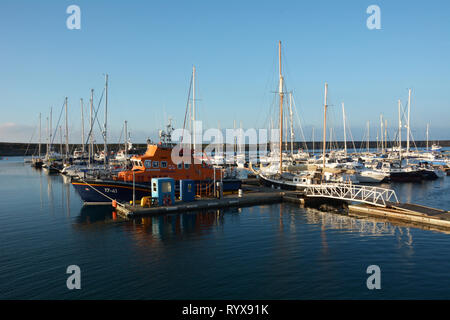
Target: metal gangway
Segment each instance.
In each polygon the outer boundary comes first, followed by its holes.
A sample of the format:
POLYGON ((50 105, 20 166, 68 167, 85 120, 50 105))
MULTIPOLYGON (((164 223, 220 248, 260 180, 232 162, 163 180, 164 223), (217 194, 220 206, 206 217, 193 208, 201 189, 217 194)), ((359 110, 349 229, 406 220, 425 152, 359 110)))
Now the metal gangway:
POLYGON ((390 189, 363 185, 356 185, 348 183, 323 183, 325 184, 309 185, 304 189, 307 197, 321 197, 366 203, 369 204, 382 207, 386 207, 391 204, 395 203, 399 203, 398 199, 394 190, 390 189))

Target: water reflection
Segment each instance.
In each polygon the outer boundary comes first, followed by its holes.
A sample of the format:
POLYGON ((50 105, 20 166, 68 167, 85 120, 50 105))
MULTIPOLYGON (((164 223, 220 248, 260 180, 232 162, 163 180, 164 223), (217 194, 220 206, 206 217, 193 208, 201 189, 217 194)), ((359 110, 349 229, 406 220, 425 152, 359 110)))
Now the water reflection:
POLYGON ((350 232, 357 232, 362 236, 369 235, 373 236, 394 235, 397 229, 402 229, 402 228, 385 221, 377 221, 376 219, 368 218, 357 218, 346 215, 326 212, 311 208, 305 208, 305 216, 308 224, 321 224, 321 230, 342 230, 350 232))
MULTIPOLYGON (((53 289, 53 282, 64 283, 64 268, 61 274, 62 282, 55 278, 55 267, 76 263, 87 270, 94 285, 84 287, 83 298, 184 298, 192 296, 199 298, 280 298, 291 299, 314 298, 366 298, 369 294, 365 287, 364 266, 374 263, 379 264, 385 272, 385 283, 391 285, 392 290, 383 290, 381 298, 422 297, 447 297, 449 284, 444 276, 449 264, 445 249, 450 241, 446 235, 418 230, 412 225, 358 216, 350 216, 304 208, 288 203, 240 208, 164 215, 127 220, 122 218, 109 206, 82 206, 82 202, 72 186, 64 181, 61 176, 51 176, 20 164, 2 171, 4 194, 8 194, 7 210, 3 210, 3 225, 2 270, 12 280, 7 283, 7 293, 16 298, 33 298, 37 288, 43 288, 41 298, 65 298, 64 286, 56 285, 53 289), (361 280, 362 292, 354 284, 361 280), (29 265, 32 277, 25 276, 29 265), (44 288, 43 282, 52 284, 44 288)), ((449 208, 449 181, 444 182, 408 185, 399 185, 399 193, 410 193, 415 202, 431 205, 424 200, 436 199, 449 208)))
MULTIPOLYGON (((139 245, 150 245, 156 242, 170 242, 174 239, 179 240, 190 238, 193 234, 197 238, 207 237, 222 231, 226 223, 236 225, 238 229, 244 222, 239 219, 246 219, 254 213, 256 207, 227 210, 216 210, 205 212, 198 212, 174 214, 135 218, 130 220, 122 218, 109 206, 85 206, 81 210, 77 220, 78 225, 92 225, 100 223, 121 223, 120 227, 132 236, 139 245), (240 217, 239 212, 243 212, 244 216, 240 217)), ((398 248, 413 248, 413 239, 409 225, 400 223, 377 220, 378 219, 354 217, 307 208, 299 208, 294 205, 279 205, 267 206, 257 211, 259 215, 273 214, 273 210, 279 211, 277 215, 278 233, 282 235, 287 232, 293 234, 301 224, 316 225, 320 229, 321 249, 324 255, 328 254, 329 246, 327 238, 329 230, 338 230, 353 233, 361 237, 372 237, 393 236, 397 241, 398 248)), ((96 230, 89 228, 85 230, 96 230)))
POLYGON ((41 169, 29 168, 39 176, 39 192, 40 210, 43 211, 47 210, 53 217, 57 213, 62 212, 66 213, 67 217, 71 216, 72 205, 79 205, 78 197, 76 200, 73 204, 71 201, 71 193, 74 192, 70 183, 70 178, 62 175, 50 174, 41 169), (60 201, 55 200, 60 196, 60 201))
POLYGON ((150 237, 155 240, 164 241, 165 239, 178 238, 193 235, 200 237, 208 236, 218 230, 220 230, 224 223, 224 216, 222 210, 212 210, 214 211, 174 214, 150 217, 134 218, 131 223, 126 224, 126 228, 129 230, 133 230, 134 236, 137 240, 142 240, 150 237))
POLYGON ((380 185, 381 187, 394 189, 400 202, 404 202, 415 203, 433 207, 448 210, 450 209, 450 203, 449 199, 446 195, 450 192, 450 185, 447 176, 433 181, 426 181, 406 183, 385 183, 380 185))
MULTIPOLYGON (((291 204, 269 205, 241 208, 232 208, 203 212, 194 212, 137 218, 130 220, 123 219, 109 206, 84 206, 72 187, 69 178, 59 175, 49 175, 41 170, 33 170, 39 177, 40 199, 40 206, 41 210, 46 207, 47 202, 48 211, 52 216, 57 211, 63 210, 70 219, 73 209, 80 213, 75 218, 77 226, 83 226, 100 223, 121 222, 125 230, 133 232, 136 239, 152 238, 157 241, 163 241, 172 237, 187 236, 193 234, 200 236, 206 236, 224 227, 225 217, 227 223, 240 224, 241 215, 246 218, 253 215, 268 216, 272 219, 270 223, 278 225, 278 231, 280 235, 286 232, 295 233, 299 226, 299 222, 310 224, 319 225, 321 231, 322 247, 325 253, 328 249, 327 234, 328 229, 357 233, 361 236, 372 236, 395 235, 402 246, 412 247, 413 243, 410 227, 417 227, 416 225, 389 221, 381 221, 375 218, 364 218, 344 215, 307 208, 299 208, 291 204), (61 192, 61 203, 55 200, 55 192, 61 192), (304 216, 300 221, 297 216, 304 216)), ((448 192, 449 186, 443 178, 439 180, 419 183, 384 184, 383 187, 389 187, 395 189, 400 199, 406 202, 418 202, 417 197, 428 197, 429 202, 436 198, 436 193, 448 192), (432 197, 427 196, 432 192, 434 192, 432 197)), ((429 230, 443 231, 435 228, 420 227, 429 230)), ((448 205, 444 201, 444 206, 448 205)))
MULTIPOLYGON (((114 211, 112 207, 106 205, 104 206, 84 206, 82 207, 78 216, 76 222, 81 225, 88 225, 101 222, 107 222, 114 221, 113 213, 114 211)), ((117 213, 116 216, 117 218, 117 213)))

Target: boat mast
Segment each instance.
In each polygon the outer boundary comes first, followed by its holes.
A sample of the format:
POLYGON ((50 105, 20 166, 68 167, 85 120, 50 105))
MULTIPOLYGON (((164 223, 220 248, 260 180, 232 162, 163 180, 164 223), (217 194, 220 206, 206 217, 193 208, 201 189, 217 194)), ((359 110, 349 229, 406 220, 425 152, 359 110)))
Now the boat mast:
POLYGON ((46 137, 47 142, 46 147, 46 158, 48 158, 49 146, 49 117, 46 117, 47 123, 46 129, 47 133, 46 131, 47 139, 46 137))
POLYGON ((407 153, 409 153, 410 147, 410 115, 411 97, 411 89, 409 89, 408 92, 408 111, 407 128, 407 150, 406 148, 407 153))
POLYGON ((49 149, 51 153, 52 147, 52 106, 50 109, 50 122, 49 126, 50 130, 49 141, 49 149))
POLYGON ((93 137, 93 99, 94 89, 91 89, 90 108, 90 131, 89 138, 90 142, 89 147, 89 165, 91 165, 93 157, 94 157, 93 137))
POLYGON ((240 122, 240 135, 239 148, 239 152, 241 155, 243 151, 242 150, 242 145, 244 145, 244 163, 245 161, 245 137, 243 135, 243 130, 242 119, 240 122))
POLYGON ((289 96, 290 98, 289 102, 290 116, 290 136, 291 142, 291 156, 293 153, 293 149, 294 137, 293 122, 293 118, 292 101, 292 93, 291 91, 289 96))
POLYGON ((376 143, 376 147, 377 151, 375 152, 379 152, 380 148, 379 141, 379 132, 377 128, 376 143))
POLYGON ((380 125, 381 141, 381 151, 384 155, 384 150, 385 146, 384 143, 385 143, 383 138, 384 134, 383 123, 383 116, 384 115, 380 114, 380 125))
POLYGON ((68 99, 66 96, 65 101, 65 143, 66 143, 65 147, 66 155, 66 159, 67 159, 69 155, 69 151, 68 134, 68 107, 67 105, 68 99))
POLYGON ((192 134, 193 139, 192 139, 194 155, 196 151, 196 137, 195 118, 195 72, 195 66, 194 64, 192 73, 193 81, 193 93, 192 112, 192 128, 193 132, 192 134))
POLYGON ((107 141, 107 121, 108 101, 108 74, 106 74, 105 77, 105 111, 104 130, 104 163, 106 169, 108 159, 107 141))
POLYGON ((312 128, 312 151, 313 151, 312 153, 314 154, 315 147, 315 143, 314 130, 315 130, 313 126, 312 128))
POLYGON ((367 153, 369 153, 370 143, 370 121, 367 121, 367 141, 366 145, 367 149, 367 153))
POLYGON ((127 154, 128 148, 128 136, 127 125, 127 121, 126 119, 124 124, 125 136, 125 151, 124 149, 125 155, 125 159, 127 159, 128 152, 127 154))
POLYGON ((287 118, 283 117, 284 125, 283 123, 284 129, 284 146, 283 150, 286 151, 287 151, 288 136, 287 132, 288 128, 287 120, 288 120, 287 118))
POLYGON ((280 162, 279 167, 280 175, 282 172, 282 157, 283 157, 282 153, 282 149, 283 137, 282 138, 283 132, 283 99, 284 95, 283 90, 283 79, 282 75, 281 58, 281 41, 279 41, 279 85, 280 105, 280 117, 279 121, 280 131, 280 147, 279 145, 280 151, 280 162))
POLYGON ((85 143, 84 138, 85 140, 84 133, 84 111, 83 100, 81 97, 80 101, 81 109, 81 123, 82 147, 82 157, 86 156, 85 155, 85 143))
POLYGON ((344 154, 346 158, 347 156, 347 148, 346 131, 346 126, 345 111, 344 102, 342 102, 343 121, 344 137, 344 154))
POLYGON ((325 83, 325 87, 324 106, 324 115, 323 134, 323 144, 322 142, 323 150, 323 163, 322 174, 322 178, 323 180, 325 165, 325 161, 326 143, 326 123, 327 105, 327 97, 328 85, 329 84, 325 83))
MULTIPOLYGON (((235 161, 235 157, 237 154, 237 143, 238 137, 234 136, 233 147, 233 158, 235 161)), ((234 118, 233 123, 233 132, 236 132, 236 121, 234 118)))
POLYGON ((427 123, 426 132, 426 149, 428 152, 429 144, 429 123, 427 123))
POLYGON ((385 148, 387 149, 388 146, 387 141, 387 121, 385 118, 384 125, 384 138, 385 148))
POLYGON ((63 154, 63 140, 62 127, 60 124, 59 128, 60 136, 60 153, 62 157, 63 154))
POLYGON ((401 112, 401 102, 399 98, 398 102, 398 106, 399 124, 399 154, 400 160, 401 162, 402 154, 402 138, 401 133, 402 129, 401 112))
POLYGON ((41 113, 39 113, 39 145, 38 150, 39 156, 38 156, 40 159, 41 155, 41 113))

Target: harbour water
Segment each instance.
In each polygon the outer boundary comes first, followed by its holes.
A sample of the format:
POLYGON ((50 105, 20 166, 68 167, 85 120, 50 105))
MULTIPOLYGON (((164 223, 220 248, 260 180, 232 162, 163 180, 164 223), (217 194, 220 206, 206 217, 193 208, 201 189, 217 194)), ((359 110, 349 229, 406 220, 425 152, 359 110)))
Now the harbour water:
MULTIPOLYGON (((304 208, 288 203, 202 212, 185 213, 131 220, 125 220, 115 215, 110 207, 85 207, 71 185, 61 175, 47 175, 24 164, 22 158, 11 158, 0 161, 0 299, 450 299, 450 293, 450 234, 417 228, 398 223, 390 223, 368 218, 360 219, 304 208), (81 269, 81 290, 68 290, 66 268, 70 265, 78 265, 81 269), (381 290, 368 290, 366 268, 371 265, 378 265, 381 270, 381 290)), ((401 201, 409 201, 446 210, 450 210, 450 176, 435 181, 386 185, 395 189, 401 201)))

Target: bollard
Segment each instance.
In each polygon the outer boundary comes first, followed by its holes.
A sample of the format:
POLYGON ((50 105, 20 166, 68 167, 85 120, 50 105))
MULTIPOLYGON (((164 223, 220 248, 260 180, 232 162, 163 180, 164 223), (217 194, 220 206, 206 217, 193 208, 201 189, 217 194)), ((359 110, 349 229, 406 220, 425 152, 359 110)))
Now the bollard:
POLYGON ((244 190, 240 189, 238 191, 238 197, 240 197, 240 199, 243 195, 243 191, 244 190))
POLYGON ((216 192, 214 196, 217 198, 220 198, 220 182, 216 182, 216 186, 215 191, 216 192))

